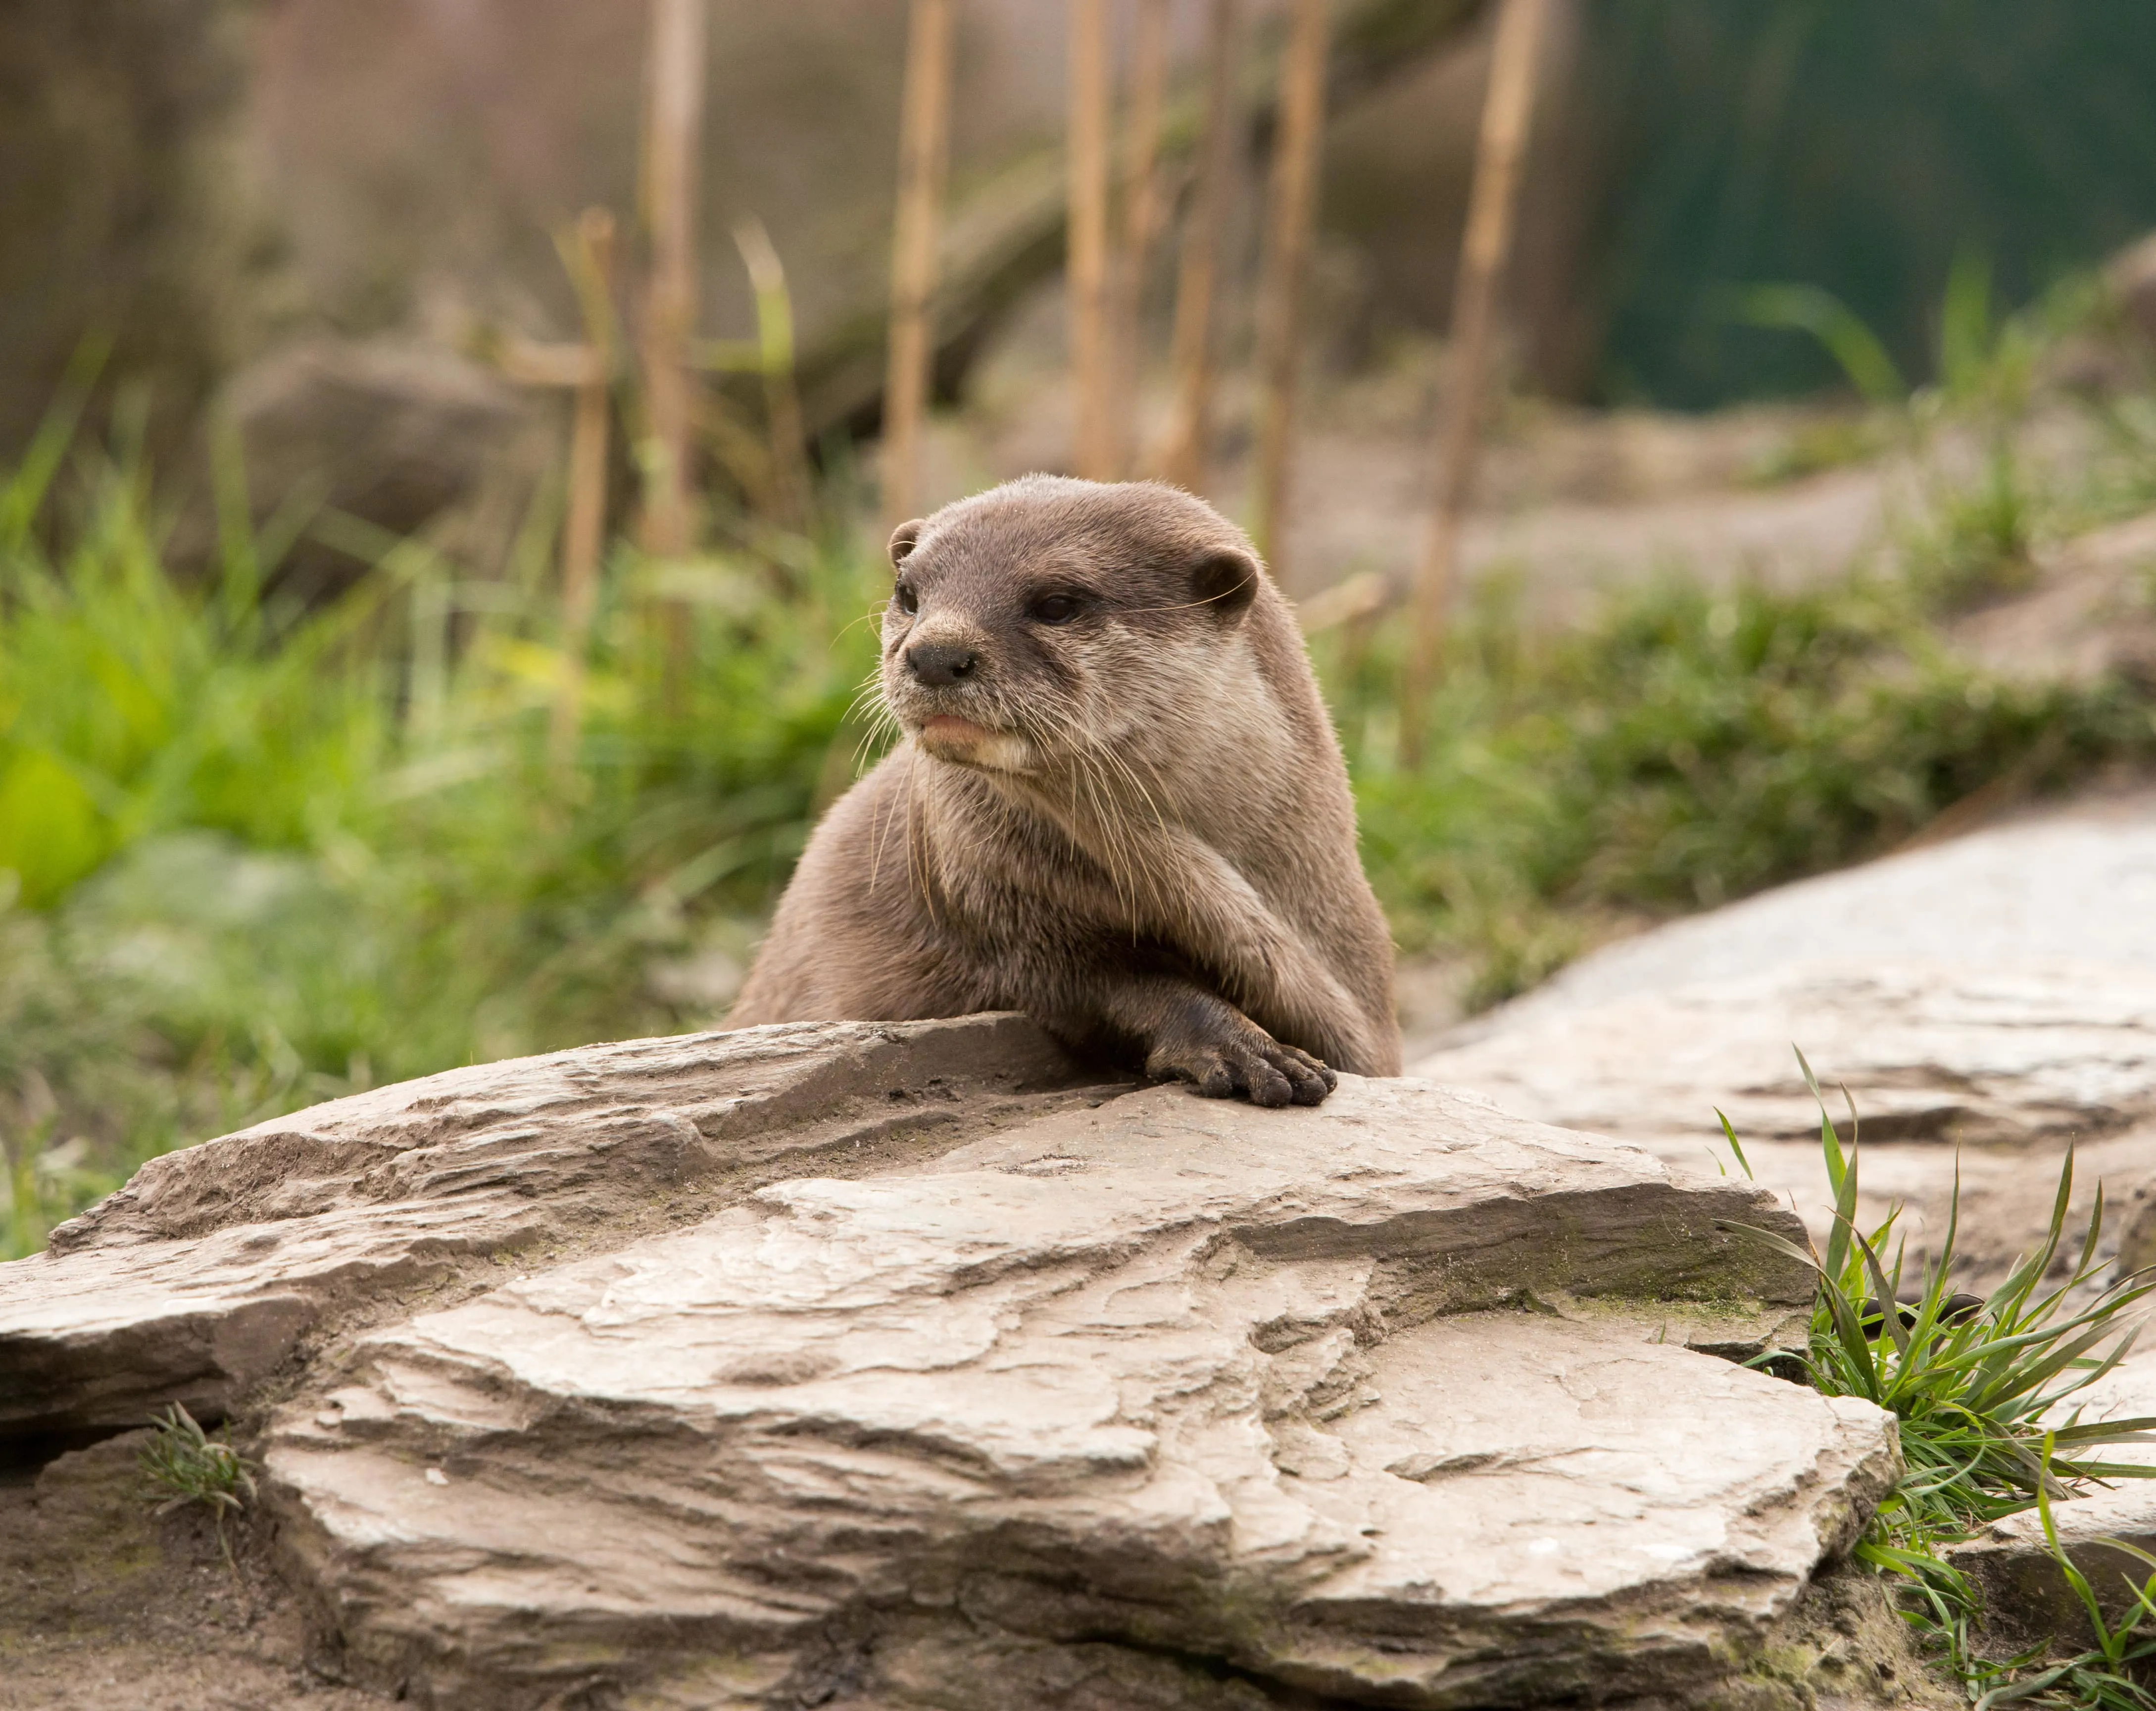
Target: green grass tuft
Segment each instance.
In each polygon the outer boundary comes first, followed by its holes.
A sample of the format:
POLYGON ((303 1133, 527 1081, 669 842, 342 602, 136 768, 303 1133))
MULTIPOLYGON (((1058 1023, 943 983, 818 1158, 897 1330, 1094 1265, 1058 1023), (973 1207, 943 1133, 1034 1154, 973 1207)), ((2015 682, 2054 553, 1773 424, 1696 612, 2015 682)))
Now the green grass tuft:
MULTIPOLYGON (((2135 1591, 2136 1605, 2118 1625, 2108 1624, 2087 1579, 2059 1547, 2050 1506, 2105 1480, 2156 1478, 2156 1465, 2105 1461, 2092 1452, 2107 1444, 2156 1442, 2156 1416, 2083 1422, 2073 1399, 2115 1368, 2132 1349, 2141 1325, 2132 1310, 2156 1290, 2143 1273, 2102 1279, 2110 1263, 2096 1260, 2105 1215, 2100 1186, 2087 1227, 2062 1279, 2046 1287, 2065 1246, 2074 1160, 2064 1161, 2045 1239, 1977 1306, 1950 1287, 1960 1205, 1958 1178, 1943 1241, 1920 1275, 1909 1276, 1896 1230, 1900 1208, 1868 1234, 1855 1225, 1860 1158, 1855 1107, 1845 1148, 1801 1051, 1797 1060, 1821 1108, 1821 1149, 1836 1205, 1825 1253, 1748 1225, 1724 1226, 1806 1264, 1819 1281, 1804 1369, 1809 1383, 1825 1395, 1862 1397, 1896 1416, 1905 1470, 1855 1548, 1857 1559, 1902 1585, 1904 1612, 1980 1708, 2026 1702, 2060 1711, 2150 1711, 2156 1699, 2145 1682, 2156 1654, 2156 1628, 2143 1637, 2143 1619, 2156 1619, 2156 1576, 2135 1591), (2057 1657, 2055 1645, 2004 1658, 1986 1653, 1978 1590, 1948 1559, 1947 1551, 1994 1521, 2037 1508, 2052 1556, 2087 1611, 2097 1645, 2057 1657)), ((1741 1167, 1745 1159, 1726 1118, 1722 1123, 1741 1167)), ((2115 1540, 2114 1548, 2138 1558, 2147 1554, 2115 1540)))
POLYGON ((197 1504, 208 1510, 215 1523, 219 1544, 229 1567, 234 1564, 226 1531, 227 1520, 239 1516, 256 1496, 256 1484, 245 1459, 222 1437, 209 1436, 183 1405, 175 1402, 153 1422, 151 1439, 141 1453, 139 1463, 157 1513, 162 1513, 197 1504))

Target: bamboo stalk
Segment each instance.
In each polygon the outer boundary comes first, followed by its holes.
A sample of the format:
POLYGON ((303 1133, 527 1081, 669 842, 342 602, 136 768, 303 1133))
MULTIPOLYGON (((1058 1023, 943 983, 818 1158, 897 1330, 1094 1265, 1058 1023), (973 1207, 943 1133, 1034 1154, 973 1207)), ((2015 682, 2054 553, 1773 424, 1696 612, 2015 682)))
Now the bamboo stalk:
MULTIPOLYGON (((695 400, 690 347, 698 306, 696 210, 706 64, 706 0, 652 0, 643 203, 652 253, 643 327, 648 437, 640 448, 644 480, 643 546, 662 558, 683 556, 691 546, 690 463, 695 400)), ((668 712, 679 714, 686 704, 693 616, 685 602, 669 599, 655 609, 664 653, 662 697, 668 712)))
POLYGON ((1112 274, 1107 337, 1107 359, 1113 378, 1108 430, 1113 473, 1119 479, 1129 474, 1138 433, 1137 408, 1141 373, 1140 314, 1148 265, 1163 221, 1162 147, 1167 84, 1168 0, 1139 0, 1132 50, 1132 95, 1122 148, 1124 222, 1112 274))
MULTIPOLYGON (((946 379, 982 349, 982 332, 1034 284, 1058 275, 1064 261, 1068 173, 1058 147, 1027 151, 947 204, 932 326, 936 377, 946 379)), ((797 370, 809 445, 837 427, 857 433, 883 419, 889 362, 891 279, 886 275, 869 288, 869 295, 845 292, 801 331, 797 370)), ((1404 69, 1460 38, 1485 10, 1483 0, 1335 0, 1326 100, 1328 114, 1347 113, 1404 69)), ((1164 218, 1173 218, 1180 179, 1194 162, 1204 96, 1202 72, 1186 99, 1178 79, 1170 76, 1162 118, 1158 172, 1164 218)), ((1241 115, 1249 135, 1273 121, 1270 80, 1241 115)), ((619 399, 625 421, 637 399, 619 399)))
POLYGON ((1263 388, 1256 470, 1256 544, 1278 579, 1285 577, 1286 555, 1284 522, 1290 491, 1292 417, 1299 366, 1301 299, 1315 208, 1323 129, 1324 88, 1329 28, 1327 0, 1294 0, 1291 38, 1281 71, 1281 118, 1270 186, 1265 275, 1260 295, 1260 368, 1263 388))
POLYGON ((737 225, 733 234, 754 290, 757 318, 757 365, 763 378, 771 471, 770 497, 773 517, 786 527, 803 529, 808 522, 810 483, 806 455, 806 438, 795 378, 795 341, 791 304, 783 266, 761 221, 752 218, 737 225))
POLYGON ((1113 377, 1108 359, 1107 331, 1109 241, 1110 137, 1112 105, 1107 0, 1069 0, 1070 26, 1067 266, 1070 356, 1075 413, 1074 465, 1079 475, 1100 481, 1114 477, 1110 394, 1113 377))
POLYGON ((1206 483, 1212 433, 1214 310, 1230 176, 1234 168, 1234 86, 1239 29, 1237 0, 1211 0, 1209 27, 1206 105, 1198 178, 1183 235, 1173 352, 1176 391, 1174 414, 1162 463, 1166 478, 1194 492, 1202 491, 1206 483))
POLYGON ((1494 41, 1467 223, 1459 265, 1450 345, 1451 373, 1439 438, 1434 496, 1415 584, 1411 649, 1404 687, 1401 723, 1403 758, 1411 766, 1420 762, 1428 697, 1441 650, 1464 517, 1473 477, 1493 333, 1496 293, 1512 245, 1524 157, 1532 126, 1535 80, 1548 0, 1502 0, 1494 41))
POLYGON ((645 546, 655 554, 680 555, 690 547, 689 460, 693 399, 689 345, 697 311, 696 198, 705 80, 706 0, 652 0, 644 210, 651 239, 652 265, 646 297, 644 350, 651 442, 646 451, 645 546))
POLYGON ((550 727, 550 750, 556 768, 566 771, 572 763, 580 719, 589 638, 595 611, 605 511, 611 383, 613 371, 611 316, 609 281, 614 233, 613 218, 602 208, 587 209, 560 246, 584 311, 591 368, 576 390, 562 566, 562 668, 550 727))
POLYGON ((917 508, 921 430, 930 385, 932 348, 931 317, 937 284, 942 205, 947 163, 953 0, 912 0, 903 100, 881 467, 882 509, 887 530, 911 517, 917 508))

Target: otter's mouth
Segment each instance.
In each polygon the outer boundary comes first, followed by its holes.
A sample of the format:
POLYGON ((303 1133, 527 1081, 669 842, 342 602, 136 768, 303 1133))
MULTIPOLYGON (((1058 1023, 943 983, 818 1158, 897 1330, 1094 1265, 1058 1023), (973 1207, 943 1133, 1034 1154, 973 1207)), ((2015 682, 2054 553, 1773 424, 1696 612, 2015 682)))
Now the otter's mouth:
POLYGON ((950 714, 938 714, 924 721, 920 732, 924 739, 954 744, 973 744, 990 740, 998 734, 968 719, 950 714))
POLYGON ((1021 772, 1031 769, 1034 761, 1034 749, 1027 739, 1017 733, 994 730, 956 715, 938 714, 927 719, 917 727, 916 737, 921 747, 936 758, 955 763, 997 771, 1021 772))

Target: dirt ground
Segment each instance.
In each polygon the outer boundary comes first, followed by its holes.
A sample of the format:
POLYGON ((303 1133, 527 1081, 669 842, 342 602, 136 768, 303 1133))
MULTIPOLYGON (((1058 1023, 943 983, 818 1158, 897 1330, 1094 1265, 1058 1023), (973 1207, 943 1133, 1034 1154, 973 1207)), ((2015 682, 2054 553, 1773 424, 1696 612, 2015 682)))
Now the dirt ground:
POLYGON ((378 1696, 323 1681, 305 1667, 303 1615, 268 1570, 269 1540, 260 1526, 244 1523, 232 1531, 234 1565, 228 1567, 209 1518, 196 1513, 158 1516, 143 1491, 136 1460, 149 1432, 136 1431, 59 1457, 36 1472, 0 1472, 0 1711, 361 1711, 389 1703, 378 1696))

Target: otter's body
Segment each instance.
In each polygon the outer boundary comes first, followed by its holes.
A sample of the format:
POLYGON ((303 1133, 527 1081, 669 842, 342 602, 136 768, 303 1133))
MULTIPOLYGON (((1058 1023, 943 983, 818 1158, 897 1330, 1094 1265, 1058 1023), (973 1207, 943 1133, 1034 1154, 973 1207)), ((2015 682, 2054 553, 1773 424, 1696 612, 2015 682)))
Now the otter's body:
POLYGON ((1079 1046, 1122 1052, 1214 1096, 1240 1091, 1265 1104, 1322 1100, 1336 1069, 1380 1076, 1399 1071, 1389 934, 1360 867, 1347 773, 1291 614, 1238 531, 1189 495, 1152 484, 1102 485, 1036 475, 955 505, 893 537, 899 583, 885 620, 882 693, 906 739, 830 811, 814 835, 728 1025, 798 1020, 903 1020, 1014 1008, 1079 1046))

